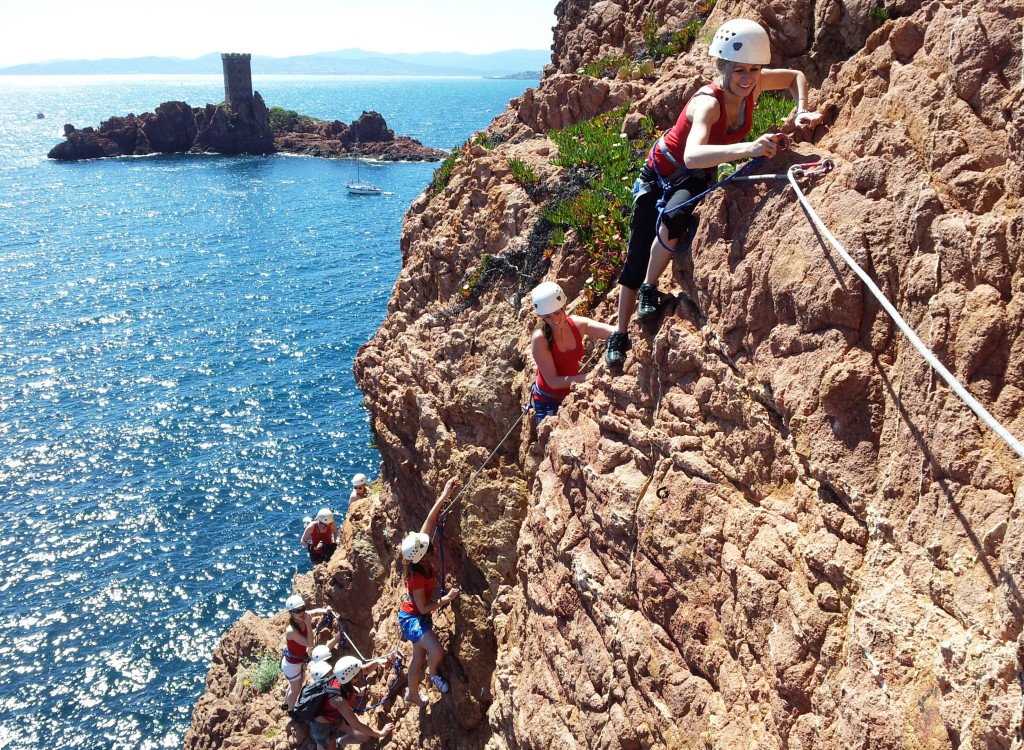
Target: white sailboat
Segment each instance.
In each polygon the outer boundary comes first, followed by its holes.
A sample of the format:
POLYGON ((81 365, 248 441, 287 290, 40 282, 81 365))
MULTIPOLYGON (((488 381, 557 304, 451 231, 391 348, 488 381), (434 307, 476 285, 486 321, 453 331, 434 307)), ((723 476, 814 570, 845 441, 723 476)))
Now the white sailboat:
POLYGON ((360 171, 360 161, 357 157, 356 161, 357 167, 357 177, 356 182, 346 185, 347 189, 350 194, 359 195, 380 195, 382 191, 381 187, 373 185, 367 182, 362 182, 360 171))

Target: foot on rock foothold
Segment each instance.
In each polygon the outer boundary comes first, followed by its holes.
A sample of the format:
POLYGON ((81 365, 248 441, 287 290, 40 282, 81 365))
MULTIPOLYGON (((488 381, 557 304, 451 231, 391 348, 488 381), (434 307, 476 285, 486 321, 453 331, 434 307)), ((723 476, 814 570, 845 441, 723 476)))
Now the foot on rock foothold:
POLYGON ((644 283, 638 288, 638 302, 636 312, 637 319, 642 323, 650 322, 658 316, 660 305, 660 294, 657 288, 650 284, 644 283))
POLYGON ((606 364, 611 367, 622 367, 625 361, 627 351, 631 350, 631 344, 628 334, 624 332, 614 332, 608 339, 605 357, 606 364))

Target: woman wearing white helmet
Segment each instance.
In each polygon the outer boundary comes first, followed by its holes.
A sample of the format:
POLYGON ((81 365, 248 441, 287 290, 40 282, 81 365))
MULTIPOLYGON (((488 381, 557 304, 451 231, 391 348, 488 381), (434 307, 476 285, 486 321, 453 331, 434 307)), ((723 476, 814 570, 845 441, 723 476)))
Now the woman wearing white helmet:
POLYGON ((752 112, 762 91, 785 90, 798 102, 794 124, 803 128, 820 122, 820 115, 806 110, 808 87, 804 74, 798 70, 766 68, 772 57, 768 35, 760 25, 747 19, 734 19, 719 27, 708 50, 711 57, 717 58, 718 78, 698 90, 687 102, 673 127, 655 143, 634 187, 634 206, 626 260, 619 278, 618 320, 615 333, 609 338, 605 361, 611 366, 622 366, 630 346, 627 328, 635 306, 640 322, 657 319, 659 304, 658 280, 676 252, 687 250, 697 225, 693 212, 697 204, 683 205, 712 186, 718 165, 746 157, 773 157, 779 147, 777 134, 766 133, 752 142, 742 142, 752 130, 752 112), (666 191, 670 193, 662 221, 658 222, 658 201, 666 191))
POLYGON ((286 600, 285 607, 289 614, 289 621, 284 633, 285 645, 281 662, 281 669, 288 682, 283 708, 289 710, 293 709, 301 690, 307 653, 315 642, 315 628, 312 617, 334 611, 328 608, 308 610, 302 595, 294 594, 286 600))
POLYGON ((361 695, 353 685, 354 678, 362 672, 369 672, 378 667, 376 660, 365 664, 353 656, 344 656, 334 665, 333 670, 321 667, 317 672, 324 675, 321 679, 330 679, 327 696, 310 725, 310 734, 319 750, 325 750, 338 744, 358 744, 373 739, 384 739, 394 730, 394 723, 388 723, 378 732, 358 719, 354 709, 361 695))
POLYGON ((435 573, 431 560, 434 548, 431 539, 436 528, 438 516, 442 507, 454 491, 454 477, 447 483, 429 513, 420 531, 409 533, 402 542, 402 554, 409 564, 407 579, 407 595, 398 612, 399 625, 404 638, 413 643, 413 652, 408 671, 408 691, 405 697, 407 701, 425 706, 427 698, 418 691, 425 665, 429 667, 431 681, 443 694, 449 690, 449 684, 437 673, 445 652, 439 640, 432 630, 432 612, 452 602, 462 592, 458 586, 454 586, 443 596, 434 601, 435 573))
POLYGON ((547 280, 534 288, 531 294, 535 312, 543 321, 543 327, 533 333, 531 350, 538 369, 535 382, 531 389, 531 399, 537 424, 546 417, 554 415, 569 392, 571 384, 584 382, 587 375, 580 373, 580 365, 584 355, 583 336, 601 340, 607 339, 614 331, 613 327, 585 317, 568 315, 566 311, 567 298, 559 284, 547 280))
POLYGON ((356 473, 352 479, 352 489, 349 500, 350 504, 368 495, 369 488, 367 476, 361 473, 356 473))
POLYGON ((316 517, 305 529, 300 540, 300 544, 308 549, 311 564, 315 565, 329 560, 335 551, 339 540, 339 531, 334 519, 333 513, 328 508, 323 508, 318 512, 316 517))

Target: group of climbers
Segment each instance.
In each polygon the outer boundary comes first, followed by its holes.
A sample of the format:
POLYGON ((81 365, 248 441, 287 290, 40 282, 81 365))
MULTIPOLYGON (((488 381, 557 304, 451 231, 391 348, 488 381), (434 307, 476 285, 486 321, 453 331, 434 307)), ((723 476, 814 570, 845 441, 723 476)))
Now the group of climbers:
MULTIPOLYGON (((393 723, 388 723, 378 732, 357 718, 364 696, 352 683, 357 676, 375 671, 385 659, 364 661, 348 654, 332 665, 331 661, 341 645, 341 629, 325 644, 318 644, 316 617, 322 617, 321 626, 338 621, 338 615, 330 608, 309 609, 302 595, 294 594, 287 598, 285 605, 289 618, 285 631, 281 669, 288 683, 282 707, 297 721, 308 721, 311 735, 319 750, 334 748, 336 744, 358 744, 374 738, 385 738, 393 729, 393 723), (303 687, 308 662, 311 680, 303 687)), ((402 637, 413 644, 413 654, 407 671, 405 701, 422 707, 427 705, 428 697, 419 691, 425 673, 438 691, 446 694, 451 687, 438 671, 445 651, 433 629, 432 613, 455 600, 462 593, 457 585, 435 598, 435 587, 440 583, 443 592, 443 557, 440 577, 433 564, 434 545, 432 540, 444 505, 450 500, 456 487, 452 478, 446 484, 430 510, 419 532, 411 532, 403 539, 400 550, 408 565, 405 595, 397 613, 398 624, 402 637)), ((339 541, 339 534, 330 509, 322 509, 304 531, 300 542, 309 549, 311 562, 316 565, 329 559, 339 541)), ((366 475, 355 474, 350 502, 366 496, 369 490, 366 475)), ((401 675, 401 653, 396 650, 387 660, 401 675)), ((381 704, 390 698, 398 684, 397 679, 388 697, 381 704)))
MULTIPOLYGON (((753 21, 738 19, 725 23, 711 40, 710 55, 717 60, 718 78, 697 90, 684 106, 674 126, 654 143, 634 187, 634 201, 627 255, 619 280, 618 319, 615 326, 567 313, 567 297, 557 282, 545 281, 532 290, 532 303, 544 325, 532 335, 531 351, 537 365, 536 379, 530 393, 537 423, 554 414, 574 383, 583 383, 583 337, 608 341, 605 359, 608 366, 621 367, 630 348, 628 325, 634 310, 641 324, 656 318, 660 307, 659 279, 675 255, 688 249, 696 231, 695 207, 711 186, 718 165, 744 157, 772 157, 780 147, 780 134, 766 133, 750 143, 743 142, 752 129, 754 107, 763 91, 788 90, 797 102, 795 124, 801 128, 818 123, 820 116, 805 109, 808 93, 806 77, 797 70, 766 68, 772 56, 767 32, 753 21)), ((318 750, 385 737, 395 728, 392 722, 375 731, 357 716, 362 697, 353 680, 379 668, 380 660, 365 661, 350 655, 330 664, 341 637, 317 646, 313 616, 337 616, 329 609, 308 609, 302 597, 294 594, 286 602, 289 618, 281 667, 288 682, 283 707, 293 714, 302 709, 307 690, 317 703, 310 717, 310 732, 318 750), (311 660, 311 683, 302 688, 306 662, 311 660)), ((405 701, 423 707, 429 699, 419 691, 425 673, 438 691, 448 693, 450 685, 438 672, 445 652, 433 629, 432 612, 452 603, 461 593, 457 585, 446 592, 434 566, 434 536, 444 506, 454 492, 454 480, 449 480, 430 510, 419 532, 411 532, 402 540, 401 553, 407 563, 405 596, 397 612, 400 633, 413 644, 405 701)), ((301 534, 314 566, 329 559, 340 541, 332 511, 324 507, 301 534)), ((353 476, 350 503, 366 495, 369 488, 364 474, 353 476)))
POLYGON ((605 356, 607 366, 622 367, 631 345, 628 329, 633 311, 641 324, 657 319, 662 299, 656 284, 674 256, 689 249, 697 227, 694 210, 714 181, 718 165, 744 157, 773 157, 783 143, 781 134, 767 132, 751 142, 743 142, 753 128, 753 111, 763 91, 788 91, 796 102, 795 126, 808 127, 819 123, 821 115, 807 110, 808 87, 805 75, 798 70, 769 68, 771 50, 768 35, 759 24, 742 18, 725 22, 714 35, 709 50, 719 72, 717 79, 697 90, 684 106, 674 126, 654 143, 633 189, 634 199, 626 259, 619 277, 618 318, 614 327, 565 313, 566 298, 560 286, 546 281, 532 291, 535 312, 544 319, 544 329, 533 334, 532 351, 539 371, 531 395, 537 421, 555 413, 571 384, 585 380, 580 371, 583 353, 581 334, 608 341, 605 356))

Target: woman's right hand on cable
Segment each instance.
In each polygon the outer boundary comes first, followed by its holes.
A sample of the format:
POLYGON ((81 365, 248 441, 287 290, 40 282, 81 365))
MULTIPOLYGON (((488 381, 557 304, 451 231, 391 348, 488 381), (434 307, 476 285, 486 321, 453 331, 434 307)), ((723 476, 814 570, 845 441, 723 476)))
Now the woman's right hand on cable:
POLYGON ((751 148, 749 154, 752 157, 764 157, 769 158, 774 157, 778 148, 775 134, 765 133, 750 144, 751 148))

